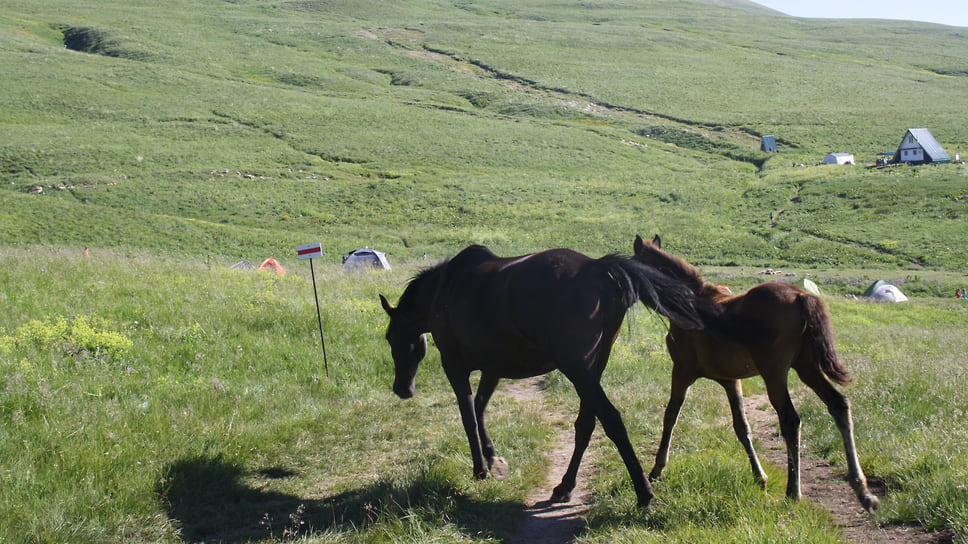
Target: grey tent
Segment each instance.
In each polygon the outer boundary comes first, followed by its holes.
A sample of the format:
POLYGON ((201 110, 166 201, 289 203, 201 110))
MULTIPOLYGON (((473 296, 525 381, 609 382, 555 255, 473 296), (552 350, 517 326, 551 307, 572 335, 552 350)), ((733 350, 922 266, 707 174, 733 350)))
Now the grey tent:
POLYGON ((818 296, 822 295, 822 291, 816 283, 808 278, 805 278, 801 281, 799 286, 810 293, 818 296))
POLYGON ((230 265, 230 269, 245 270, 254 270, 257 268, 247 261, 243 260, 231 266, 230 265))
POLYGON ((903 302, 909 299, 895 286, 883 280, 878 280, 868 287, 863 296, 872 300, 887 302, 903 302))
POLYGON ((343 260, 343 270, 350 270, 381 269, 390 270, 390 265, 386 257, 385 253, 366 248, 362 248, 350 252, 343 260))

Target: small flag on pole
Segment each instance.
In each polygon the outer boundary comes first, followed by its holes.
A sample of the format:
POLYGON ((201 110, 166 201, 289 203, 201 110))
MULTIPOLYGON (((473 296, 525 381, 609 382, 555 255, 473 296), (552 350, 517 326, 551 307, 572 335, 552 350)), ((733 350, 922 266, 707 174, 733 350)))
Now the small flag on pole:
POLYGON ((313 244, 308 244, 297 246, 297 255, 299 260, 309 259, 322 257, 321 243, 311 243, 313 244))
POLYGON ((312 259, 322 257, 321 243, 311 243, 297 246, 297 255, 299 260, 310 259, 310 266, 317 312, 317 316, 326 372, 327 378, 329 375, 328 359, 326 353, 325 342, 322 323, 315 277, 312 259))

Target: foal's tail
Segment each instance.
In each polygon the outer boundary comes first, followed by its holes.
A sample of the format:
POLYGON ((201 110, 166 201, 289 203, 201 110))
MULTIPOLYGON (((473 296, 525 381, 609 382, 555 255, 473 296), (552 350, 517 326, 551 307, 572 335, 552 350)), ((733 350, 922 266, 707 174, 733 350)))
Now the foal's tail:
POLYGON ((847 369, 841 362, 835 348, 831 320, 825 304, 819 297, 807 294, 799 297, 802 313, 805 321, 804 334, 804 339, 810 350, 815 363, 826 377, 837 384, 844 385, 850 382, 851 378, 847 369))
POLYGON ((630 308, 638 300, 658 313, 667 317, 678 326, 687 329, 708 329, 721 321, 722 307, 703 298, 697 297, 687 284, 651 266, 633 259, 612 255, 600 259, 608 271, 622 286, 626 299, 626 303, 630 308))

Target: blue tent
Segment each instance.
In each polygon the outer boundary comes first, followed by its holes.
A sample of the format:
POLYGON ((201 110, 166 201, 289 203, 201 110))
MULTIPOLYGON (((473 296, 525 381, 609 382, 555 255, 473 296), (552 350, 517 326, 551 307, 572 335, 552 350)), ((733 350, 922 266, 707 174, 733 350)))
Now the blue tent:
POLYGON ((774 135, 767 135, 762 137, 761 146, 761 151, 768 152, 774 152, 774 153, 778 151, 777 146, 774 135))

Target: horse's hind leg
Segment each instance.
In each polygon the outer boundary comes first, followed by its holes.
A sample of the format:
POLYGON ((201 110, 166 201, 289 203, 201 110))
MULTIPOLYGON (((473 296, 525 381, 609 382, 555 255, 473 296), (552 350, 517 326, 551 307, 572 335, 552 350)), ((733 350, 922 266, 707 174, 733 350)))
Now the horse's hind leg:
POLYGON ((558 366, 575 386, 581 400, 583 410, 579 415, 580 420, 583 413, 593 410, 595 415, 601 423, 606 435, 616 446, 621 456, 632 481, 637 497, 638 507, 647 508, 650 504, 654 494, 629 439, 627 430, 619 412, 610 401, 598 381, 600 373, 568 371, 564 366, 558 366))
POLYGON ((572 492, 576 485, 577 476, 583 456, 586 450, 595 427, 595 413, 585 402, 581 402, 579 413, 574 425, 575 429, 575 441, 573 453, 567 469, 559 485, 554 488, 550 501, 554 503, 562 503, 570 501, 572 492))
POLYGON ((868 487, 866 478, 860 465, 856 449, 850 405, 848 398, 841 393, 811 365, 804 369, 798 369, 798 375, 803 382, 814 390, 826 405, 843 438, 848 469, 848 480, 863 508, 871 513, 879 507, 879 499, 871 493, 868 487))
POLYGON ((734 431, 739 441, 746 451, 754 477, 758 480, 761 486, 765 488, 767 483, 767 476, 760 463, 754 450, 751 431, 746 415, 743 399, 742 382, 738 380, 729 380, 723 379, 718 381, 725 389, 731 409, 734 431))
POLYGON ((801 497, 800 472, 800 436, 801 420, 791 400, 787 386, 785 371, 781 376, 768 377, 763 375, 766 384, 770 401, 778 415, 781 433, 786 443, 788 462, 788 474, 786 496, 790 499, 798 501, 801 497))

